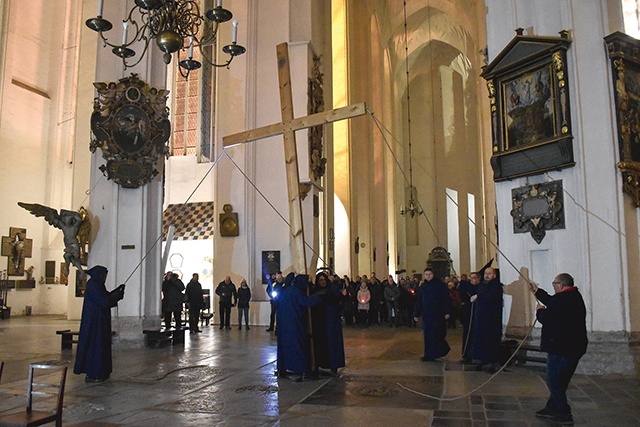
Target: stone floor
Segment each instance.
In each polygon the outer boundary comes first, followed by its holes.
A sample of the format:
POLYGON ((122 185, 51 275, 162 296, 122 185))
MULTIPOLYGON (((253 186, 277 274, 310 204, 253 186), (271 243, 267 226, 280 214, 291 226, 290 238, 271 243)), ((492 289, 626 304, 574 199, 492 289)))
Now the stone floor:
MULTIPOLYGON (((363 329, 345 328, 347 366, 338 378, 324 377, 318 380, 299 383, 274 377, 276 338, 262 327, 252 327, 250 331, 222 330, 210 325, 202 334, 187 335, 185 345, 155 349, 114 350, 114 371, 110 380, 101 384, 86 384, 83 377, 69 373, 65 395, 63 418, 66 426, 205 426, 220 425, 241 426, 524 426, 549 425, 532 414, 545 404, 547 394, 542 366, 512 366, 492 379, 491 375, 459 365, 460 329, 450 331, 448 339, 454 349, 444 362, 421 362, 422 336, 418 329, 378 327, 363 329)), ((74 350, 60 350, 60 338, 55 330, 78 328, 78 323, 51 316, 12 317, 0 322, 0 359, 6 362, 0 386, 0 414, 23 408, 28 364, 35 362, 73 364, 74 350)), ((640 378, 576 375, 568 391, 576 425, 603 426, 640 426, 640 378)))

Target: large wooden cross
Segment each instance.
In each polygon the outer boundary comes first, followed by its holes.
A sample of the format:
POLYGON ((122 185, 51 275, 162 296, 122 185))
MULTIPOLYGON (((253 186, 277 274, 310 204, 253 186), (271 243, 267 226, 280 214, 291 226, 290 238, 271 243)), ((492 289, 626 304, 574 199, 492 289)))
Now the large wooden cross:
POLYGON ((300 274, 308 274, 307 269, 305 244, 300 191, 299 184, 299 174, 295 135, 295 131, 354 117, 360 116, 366 113, 365 103, 361 103, 294 119, 288 47, 287 43, 281 43, 277 48, 278 71, 282 122, 236 134, 223 137, 223 147, 228 147, 261 139, 280 134, 283 134, 290 219, 290 230, 293 241, 292 250, 293 266, 295 271, 300 274))

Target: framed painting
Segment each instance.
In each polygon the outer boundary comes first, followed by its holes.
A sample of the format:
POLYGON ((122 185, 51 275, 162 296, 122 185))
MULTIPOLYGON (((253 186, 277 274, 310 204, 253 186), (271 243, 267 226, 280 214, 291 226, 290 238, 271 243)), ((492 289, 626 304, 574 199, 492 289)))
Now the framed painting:
POLYGON ((524 36, 519 28, 516 36, 483 71, 482 76, 487 80, 492 120, 492 154, 491 163, 496 181, 537 174, 550 170, 574 166, 567 77, 566 62, 566 52, 571 43, 566 31, 561 32, 559 37, 524 36))
POLYGON ((618 134, 618 140, 620 160, 617 165, 622 175, 623 191, 632 197, 636 207, 640 207, 640 41, 620 32, 617 32, 605 37, 612 68, 613 82, 612 82, 615 95, 615 104, 618 134))

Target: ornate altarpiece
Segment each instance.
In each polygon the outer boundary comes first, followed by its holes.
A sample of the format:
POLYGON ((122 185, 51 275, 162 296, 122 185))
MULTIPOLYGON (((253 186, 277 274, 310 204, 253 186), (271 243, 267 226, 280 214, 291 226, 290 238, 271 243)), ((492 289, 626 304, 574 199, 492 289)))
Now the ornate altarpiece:
POLYGON ((494 181, 500 181, 517 177, 537 174, 545 171, 575 166, 573 154, 566 54, 571 43, 567 31, 560 32, 560 37, 524 36, 522 29, 516 29, 517 34, 511 41, 482 72, 481 76, 487 80, 492 120, 492 154, 491 163, 494 173, 494 181))
POLYGON ((640 41, 620 32, 616 32, 604 38, 607 46, 612 67, 613 77, 613 86, 615 93, 616 116, 618 129, 620 160, 617 165, 622 174, 623 182, 623 191, 633 197, 636 207, 640 207, 640 41))

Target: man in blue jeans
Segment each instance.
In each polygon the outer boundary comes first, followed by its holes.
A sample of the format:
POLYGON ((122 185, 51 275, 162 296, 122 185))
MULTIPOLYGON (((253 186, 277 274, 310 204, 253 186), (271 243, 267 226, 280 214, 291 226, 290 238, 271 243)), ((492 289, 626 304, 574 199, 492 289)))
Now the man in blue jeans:
POLYGON ((550 396, 545 407, 535 413, 537 417, 547 418, 553 423, 559 425, 574 425, 570 407, 567 402, 566 393, 570 380, 577 366, 580 359, 586 352, 588 342, 586 330, 586 308, 582 297, 574 283, 572 276, 564 272, 556 276, 552 284, 556 295, 551 296, 531 282, 529 285, 539 302, 536 313, 537 320, 542 324, 541 343, 541 349, 548 353, 546 373, 546 382, 550 392, 550 396))

